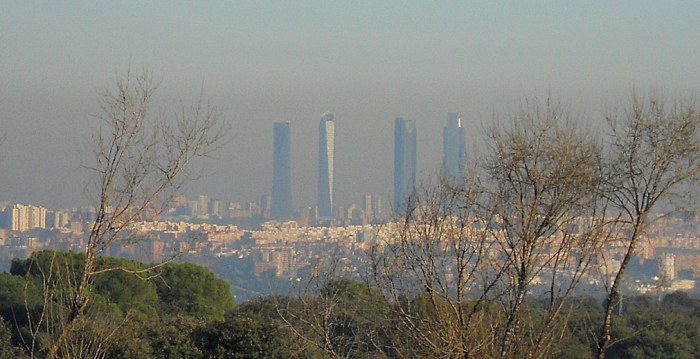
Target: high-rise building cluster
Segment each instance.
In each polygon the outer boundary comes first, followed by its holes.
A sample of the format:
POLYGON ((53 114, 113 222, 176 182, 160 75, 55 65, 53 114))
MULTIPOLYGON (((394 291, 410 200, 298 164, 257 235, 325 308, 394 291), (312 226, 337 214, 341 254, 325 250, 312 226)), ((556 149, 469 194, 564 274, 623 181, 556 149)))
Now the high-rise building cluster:
POLYGON ((23 232, 39 228, 46 228, 46 218, 47 212, 45 208, 31 205, 15 204, 7 207, 2 211, 2 218, 5 223, 4 227, 12 231, 23 232))
POLYGON ((377 217, 381 215, 382 211, 382 202, 380 197, 374 194, 364 194, 362 201, 362 208, 365 218, 366 222, 370 223, 374 221, 377 217))
MULTIPOLYGON (((273 124, 273 177, 271 194, 260 195, 251 203, 225 202, 202 195, 191 201, 183 197, 176 197, 166 215, 183 218, 189 217, 199 221, 213 221, 219 223, 231 220, 261 221, 267 219, 283 220, 295 218, 301 222, 335 226, 344 224, 375 223, 387 218, 382 211, 382 198, 374 194, 364 194, 359 205, 353 204, 338 206, 335 200, 336 188, 336 121, 333 113, 327 112, 321 116, 319 124, 318 155, 317 202, 315 206, 303 207, 297 212, 293 211, 291 176, 291 122, 278 122, 273 124)), ((415 190, 416 175, 417 133, 415 121, 396 117, 394 121, 394 178, 393 198, 386 207, 396 215, 402 216, 410 206, 410 199, 415 190)), ((94 217, 94 211, 48 211, 44 208, 32 205, 0 203, 0 229, 18 232, 49 228, 80 232, 94 217)), ((458 114, 450 113, 443 131, 443 175, 458 180, 464 175, 465 147, 465 129, 458 114)))
MULTIPOLYGON (((396 117, 394 124, 394 188, 393 209, 395 214, 403 214, 410 206, 410 199, 415 190, 417 147, 417 133, 414 121, 396 117)), ((273 183, 271 205, 271 218, 276 219, 290 218, 293 214, 291 187, 291 165, 290 161, 291 141, 291 122, 278 122, 273 125, 274 138, 273 153, 273 183)), ((319 126, 319 144, 316 219, 329 219, 337 214, 334 201, 335 157, 335 138, 336 134, 335 117, 333 113, 327 112, 322 115, 319 126)), ((461 118, 455 113, 449 113, 446 126, 443 131, 443 153, 442 176, 454 180, 460 180, 464 177, 466 156, 465 131, 461 118)), ((378 214, 363 204, 364 217, 378 214)), ((372 202, 377 203, 376 199, 372 202)))

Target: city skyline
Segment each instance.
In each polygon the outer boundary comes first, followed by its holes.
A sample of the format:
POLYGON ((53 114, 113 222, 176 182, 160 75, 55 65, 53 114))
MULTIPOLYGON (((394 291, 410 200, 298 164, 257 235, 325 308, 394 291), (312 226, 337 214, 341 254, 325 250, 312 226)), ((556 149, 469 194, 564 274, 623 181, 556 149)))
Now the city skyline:
MULTIPOLYGON (((273 153, 272 165, 273 169, 272 182, 272 188, 269 192, 256 194, 254 198, 226 198, 233 203, 256 201, 258 197, 270 196, 271 218, 278 219, 291 218, 298 209, 313 207, 313 203, 301 203, 295 206, 292 201, 293 196, 292 189, 293 183, 291 174, 293 168, 291 158, 292 149, 291 121, 273 123, 273 139, 272 143, 273 153)), ((330 112, 326 112, 322 115, 319 125, 318 179, 317 186, 317 213, 318 217, 333 218, 336 207, 333 202, 335 162, 335 115, 330 112)), ((416 125, 414 121, 401 118, 395 118, 394 171, 394 197, 399 193, 406 193, 407 189, 415 185, 416 177, 417 140, 415 132, 416 125), (398 186, 396 181, 401 181, 402 185, 398 186), (397 163, 404 163, 398 167, 397 163)), ((457 113, 448 113, 448 126, 443 129, 444 137, 456 125, 460 134, 464 135, 464 129, 461 125, 461 118, 457 118, 457 113)), ((209 192, 190 194, 196 197, 200 207, 205 208, 209 207, 209 192)), ((382 197, 370 191, 366 191, 346 205, 351 205, 364 202, 366 196, 370 195, 377 200, 382 197)), ((48 207, 54 210, 68 209, 77 206, 73 204, 65 207, 48 207)), ((222 203, 220 198, 214 197, 218 203, 222 203)), ((463 152, 459 160, 463 162, 464 158, 463 152)), ((445 138, 444 148, 449 147, 445 138)), ((458 143, 464 147, 464 140, 458 143)), ((450 138, 459 138, 452 134, 450 138)), ((396 199, 393 204, 398 206, 396 199)), ((14 201, 19 204, 23 201, 14 201)), ((390 176, 388 171, 385 175, 390 176)))
POLYGON ((153 98, 152 113, 165 120, 174 120, 181 106, 200 96, 219 110, 225 123, 232 127, 230 139, 207 161, 200 163, 183 189, 188 197, 204 193, 223 200, 248 200, 270 192, 272 185, 272 123, 291 120, 294 143, 290 153, 292 185, 295 204, 314 206, 317 201, 318 117, 329 109, 342 121, 342 135, 335 138, 334 207, 356 202, 365 193, 375 193, 388 201, 393 195, 393 119, 399 115, 415 120, 418 133, 417 181, 438 174, 443 166, 443 132, 446 112, 458 113, 467 126, 466 141, 470 155, 493 118, 503 118, 525 106, 525 97, 554 97, 573 113, 572 119, 597 128, 606 110, 625 104, 633 89, 643 93, 653 86, 665 90, 671 98, 685 97, 700 88, 700 43, 694 38, 699 29, 700 3, 689 2, 513 3, 473 3, 319 2, 163 2, 165 1, 101 3, 14 1, 0 4, 0 133, 7 136, 0 148, 0 200, 35 203, 52 209, 91 205, 95 196, 88 187, 95 174, 88 169, 94 158, 90 141, 99 128, 99 93, 114 87, 117 75, 148 69, 160 85, 153 98))

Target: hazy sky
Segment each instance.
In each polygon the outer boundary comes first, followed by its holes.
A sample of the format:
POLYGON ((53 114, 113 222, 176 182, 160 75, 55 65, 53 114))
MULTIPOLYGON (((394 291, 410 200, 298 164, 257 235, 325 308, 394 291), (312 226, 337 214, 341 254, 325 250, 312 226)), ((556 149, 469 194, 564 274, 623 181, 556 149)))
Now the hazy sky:
POLYGON ((628 96, 631 88, 662 87, 670 95, 695 94, 700 84, 700 1, 493 2, 365 1, 241 1, 233 2, 181 1, 84 1, 0 1, 0 128, 8 137, 0 149, 0 200, 37 204, 53 209, 87 204, 83 189, 91 174, 79 165, 88 159, 87 140, 96 129, 96 93, 114 83, 115 76, 129 68, 149 67, 162 81, 156 103, 162 114, 197 95, 201 87, 212 102, 223 109, 224 120, 233 125, 233 139, 206 168, 204 176, 186 189, 189 195, 204 193, 221 199, 247 201, 272 190, 272 124, 277 121, 292 121, 292 177, 295 206, 315 204, 319 119, 326 110, 336 113, 337 203, 359 202, 361 193, 392 194, 393 119, 399 117, 415 120, 418 128, 418 168, 423 176, 440 168, 442 132, 449 112, 458 112, 468 124, 468 141, 473 143, 493 114, 513 111, 524 95, 551 93, 585 116, 598 114, 607 105, 615 105, 628 96))

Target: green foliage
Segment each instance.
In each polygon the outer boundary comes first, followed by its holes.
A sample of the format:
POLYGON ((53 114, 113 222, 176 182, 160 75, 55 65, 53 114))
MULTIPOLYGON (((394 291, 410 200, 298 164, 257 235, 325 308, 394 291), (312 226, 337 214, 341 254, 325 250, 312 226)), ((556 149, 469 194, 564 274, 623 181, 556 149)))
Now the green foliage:
POLYGON ((381 291, 365 283, 347 279, 335 279, 327 282, 320 288, 318 296, 314 298, 310 297, 299 298, 288 302, 285 315, 288 319, 296 319, 290 322, 302 338, 316 342, 316 346, 328 356, 353 357, 378 357, 385 344, 384 326, 389 312, 389 304, 381 291))
POLYGON ((383 294, 377 289, 365 283, 348 279, 336 279, 328 282, 321 290, 321 294, 327 296, 331 295, 336 296, 349 303, 353 302, 357 302, 387 306, 387 302, 383 294))
POLYGON ((163 267, 159 277, 155 281, 158 295, 160 299, 162 312, 169 314, 178 313, 184 313, 197 316, 205 316, 209 315, 222 316, 228 311, 233 310, 235 306, 228 283, 217 277, 209 270, 201 266, 188 263, 184 264, 168 264, 163 267))
POLYGON ((587 296, 577 298, 573 298, 570 302, 571 307, 568 316, 569 318, 566 329, 560 341, 556 343, 553 351, 555 357, 570 358, 590 358, 597 348, 598 334, 598 327, 603 318, 603 308, 600 300, 587 296))
MULTIPOLYGON (((162 267, 160 273, 149 271, 143 264, 125 259, 106 257, 100 257, 97 262, 93 296, 89 310, 108 311, 124 314, 135 311, 153 317, 159 312, 170 314, 183 313, 202 316, 207 315, 222 316, 226 312, 235 308, 229 285, 206 268, 192 264, 168 264, 162 267), (156 278, 150 281, 145 279, 152 276, 156 278)), ((3 303, 21 305, 24 310, 25 286, 32 291, 29 299, 33 302, 43 299, 43 293, 37 292, 45 283, 55 294, 62 291, 69 291, 81 274, 85 258, 84 254, 52 251, 37 251, 25 260, 13 259, 11 269, 11 275, 3 274, 0 281, 8 281, 0 289, 0 315, 9 319, 9 305, 3 303)))
POLYGON ((195 344, 195 333, 200 325, 202 325, 201 320, 186 316, 175 316, 156 323, 152 322, 146 327, 144 332, 141 337, 147 339, 150 343, 152 350, 153 357, 160 358, 202 358, 203 354, 199 348, 195 344))
POLYGON ((10 275, 6 273, 0 273, 0 319, 4 318, 7 322, 16 323, 20 326, 26 325, 28 321, 27 313, 33 316, 39 316, 43 303, 43 297, 42 290, 33 282, 19 276, 10 275))
POLYGON ((388 302, 381 291, 366 284, 356 281, 345 279, 331 281, 324 286, 321 291, 321 296, 323 297, 336 299, 339 303, 338 308, 335 313, 334 324, 334 336, 339 337, 345 337, 354 336, 360 333, 365 333, 370 334, 377 330, 377 321, 382 318, 386 317, 389 311, 389 307, 388 302))
POLYGON ((143 359, 150 358, 203 358, 204 354, 195 344, 195 333, 199 327, 209 325, 205 321, 188 316, 177 315, 164 317, 157 321, 150 320, 143 318, 129 321, 107 345, 107 357, 143 359))
POLYGON ((700 318, 696 310, 697 300, 691 299, 686 294, 674 293, 666 296, 662 303, 658 301, 648 302, 646 306, 637 305, 633 306, 627 306, 626 313, 615 324, 612 331, 613 337, 621 340, 610 347, 608 357, 613 358, 696 358, 700 356, 700 342, 696 339, 700 337, 700 318))
POLYGON ((83 272, 85 258, 85 254, 78 254, 71 252, 63 252, 48 250, 33 252, 28 259, 24 260, 13 259, 11 266, 10 273, 17 276, 31 277, 41 280, 50 285, 57 285, 65 286, 78 280, 83 272))
POLYGON ((271 320, 252 314, 245 314, 238 312, 227 314, 224 320, 216 319, 209 325, 200 328, 196 336, 199 346, 205 354, 205 358, 286 358, 291 356, 289 339, 293 336, 276 320, 271 320))
POLYGON ((671 293, 667 294, 662 300, 662 304, 667 311, 680 312, 684 313, 689 312, 696 310, 700 307, 700 303, 697 299, 691 298, 689 294, 685 292, 678 291, 671 293))
MULTIPOLYGON (((106 257, 101 257, 97 260, 93 282, 92 293, 85 319, 73 332, 74 339, 86 343, 101 343, 108 338, 103 348, 109 348, 110 357, 148 358, 163 357, 201 358, 205 354, 195 345, 194 338, 202 325, 214 325, 208 321, 218 317, 221 321, 224 313, 235 308, 228 285, 204 267, 188 264, 168 264, 162 267, 162 273, 157 273, 140 263, 130 260, 106 257)), ((32 340, 28 324, 30 320, 35 324, 42 320, 38 338, 50 338, 58 321, 52 322, 66 313, 74 284, 80 276, 85 255, 52 251, 39 251, 24 260, 13 259, 10 274, 0 273, 0 318, 13 325, 0 329, 9 331, 10 344, 18 345, 20 336, 32 340)))
POLYGON ((107 357, 140 358, 286 358, 292 357, 291 348, 287 339, 292 337, 276 320, 271 320, 247 313, 231 312, 223 318, 206 317, 206 318, 184 315, 166 316, 157 321, 141 319, 131 321, 111 339, 107 345, 107 357))
POLYGON ((241 314, 261 317, 265 320, 279 320, 280 318, 278 311, 279 307, 284 307, 286 303, 290 301, 290 297, 278 295, 270 295, 272 296, 259 297, 249 301, 241 303, 241 304, 237 309, 237 313, 241 314))
MULTIPOLYGON (((456 335, 482 341, 490 326, 497 326, 502 320, 497 311, 485 304, 463 303, 464 313, 473 313, 474 322, 465 327, 449 316, 449 302, 430 303, 427 295, 403 295, 399 308, 390 306, 383 293, 371 285, 351 280, 331 280, 321 287, 316 294, 299 297, 273 296, 259 298, 242 304, 236 311, 228 285, 206 268, 190 264, 166 264, 153 273, 136 261, 103 257, 98 260, 97 271, 106 270, 94 277, 94 292, 85 323, 72 334, 79 340, 95 340, 107 357, 138 358, 285 358, 290 357, 321 358, 333 354, 366 358, 431 357, 431 351, 412 341, 400 324, 400 314, 411 315, 415 328, 430 338, 437 339, 439 325, 450 325, 456 335), (324 334, 329 340, 324 348, 324 334)), ((700 301, 684 293, 667 294, 663 299, 645 296, 624 297, 622 315, 618 315, 613 326, 613 343, 608 353, 608 358, 700 358, 700 301)), ((13 260, 11 274, 0 273, 0 358, 21 358, 24 353, 19 334, 28 337, 28 312, 34 322, 42 315, 46 290, 60 294, 48 297, 51 311, 60 311, 69 289, 57 285, 75 276, 83 255, 46 251, 34 253, 28 260, 13 260)), ((574 298, 565 308, 568 323, 561 331, 551 351, 551 357, 587 358, 595 351, 597 327, 603 315, 600 301, 590 297, 574 298)), ((542 303, 529 298, 526 311, 532 325, 543 325, 539 320, 542 303)), ((41 332, 39 337, 51 334, 41 332)))
POLYGON ((102 268, 119 268, 119 270, 109 271, 101 273, 95 276, 94 287, 97 294, 105 299, 106 303, 119 313, 125 313, 135 310, 152 317, 156 315, 156 309, 159 299, 154 285, 137 274, 144 270, 144 266, 140 263, 124 259, 104 257, 98 261, 98 271, 102 268))
POLYGON ((14 345, 12 338, 12 333, 9 327, 5 321, 0 318, 0 358, 21 358, 26 357, 25 353, 21 349, 20 347, 14 345))

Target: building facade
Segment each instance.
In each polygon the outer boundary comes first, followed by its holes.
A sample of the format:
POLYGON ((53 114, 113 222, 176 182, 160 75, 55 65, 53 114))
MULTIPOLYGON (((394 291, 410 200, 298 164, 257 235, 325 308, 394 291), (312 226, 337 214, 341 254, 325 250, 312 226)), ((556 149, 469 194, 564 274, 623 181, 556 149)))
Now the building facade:
POLYGON ((271 205, 271 218, 276 219, 282 219, 292 217, 291 171, 290 154, 291 147, 290 122, 280 122, 273 125, 274 138, 273 153, 273 183, 271 205))
POLYGON ((415 188, 416 166, 416 132, 415 123, 411 120, 405 120, 402 118, 395 118, 394 136, 394 204, 394 213, 398 215, 404 215, 408 208, 408 200, 413 193, 415 188))
POLYGON ((10 231, 23 232, 38 228, 42 229, 46 228, 46 218, 47 212, 45 208, 31 205, 15 204, 11 207, 6 207, 4 216, 6 217, 7 227, 10 231))
POLYGON ((335 126, 334 115, 331 113, 325 113, 321 119, 319 127, 319 158, 317 191, 318 211, 318 217, 332 217, 333 213, 334 186, 335 126))

